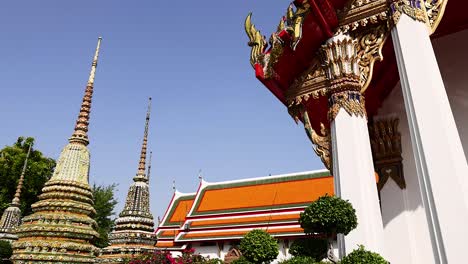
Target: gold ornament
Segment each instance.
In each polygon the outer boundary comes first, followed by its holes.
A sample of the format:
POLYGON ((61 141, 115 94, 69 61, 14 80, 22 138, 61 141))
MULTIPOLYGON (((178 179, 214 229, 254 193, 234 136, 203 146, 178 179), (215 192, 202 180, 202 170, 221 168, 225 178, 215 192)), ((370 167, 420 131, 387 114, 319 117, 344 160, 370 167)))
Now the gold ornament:
POLYGON ((288 8, 285 17, 281 19, 276 32, 271 35, 268 45, 265 39, 252 23, 251 20, 251 12, 246 18, 244 26, 249 39, 248 45, 252 48, 250 58, 250 62, 253 67, 258 63, 263 67, 264 77, 267 79, 276 76, 273 69, 283 52, 285 43, 280 39, 279 34, 284 31, 288 32, 292 39, 289 47, 294 51, 302 36, 302 27, 304 19, 310 10, 310 6, 307 0, 303 0, 301 4, 298 4, 296 10, 293 10, 292 4, 288 8), (270 50, 269 54, 265 52, 269 43, 270 50))
POLYGON ((314 150, 317 155, 318 155, 325 166, 328 170, 332 171, 331 162, 331 157, 330 153, 331 149, 331 143, 329 131, 325 127, 323 123, 321 123, 321 132, 320 130, 321 135, 319 134, 313 129, 306 109, 302 108, 302 114, 304 123, 304 127, 307 135, 313 144, 315 145, 314 150))
POLYGON ((417 21, 419 21, 425 23, 427 22, 427 18, 425 13, 423 9, 421 9, 421 4, 420 0, 395 0, 397 1, 393 1, 390 5, 390 7, 392 14, 392 19, 393 25, 397 24, 402 14, 405 14, 417 21))
POLYGON ((388 36, 389 32, 388 26, 385 24, 383 24, 372 28, 358 35, 356 38, 358 40, 357 51, 357 56, 359 60, 360 77, 359 82, 361 86, 361 93, 364 93, 369 85, 372 79, 373 72, 373 68, 376 61, 383 61, 382 49, 388 36))
POLYGON ((433 34, 436 30, 439 24, 442 19, 448 0, 424 0, 423 2, 428 20, 429 23, 431 28, 431 34, 433 34))
POLYGON ((390 118, 388 119, 380 119, 369 124, 369 133, 371 145, 375 168, 379 175, 378 189, 381 190, 389 178, 392 178, 398 186, 402 189, 406 188, 406 185, 403 173, 401 137, 401 135, 398 129, 399 120, 395 118, 390 118))
POLYGON ((367 117, 365 106, 365 102, 364 97, 360 92, 356 91, 345 91, 332 94, 329 99, 330 104, 328 113, 330 121, 334 120, 338 114, 340 109, 343 108, 350 116, 354 115, 358 117, 367 117))
POLYGON ((260 63, 263 64, 262 59, 263 61, 263 53, 267 44, 265 40, 264 36, 261 35, 260 31, 256 29, 254 24, 251 23, 251 19, 252 13, 251 14, 250 12, 245 21, 245 30, 249 38, 248 46, 252 47, 250 58, 250 62, 252 66, 253 67, 256 63, 260 63))

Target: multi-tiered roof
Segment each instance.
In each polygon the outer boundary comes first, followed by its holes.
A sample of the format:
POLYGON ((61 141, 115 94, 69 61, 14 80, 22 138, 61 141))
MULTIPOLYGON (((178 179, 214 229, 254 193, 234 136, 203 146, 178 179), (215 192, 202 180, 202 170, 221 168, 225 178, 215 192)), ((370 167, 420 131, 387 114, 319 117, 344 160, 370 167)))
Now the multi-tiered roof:
POLYGON ((31 152, 32 144, 30 144, 24 163, 23 167, 18 183, 15 195, 9 207, 4 211, 0 220, 0 240, 4 240, 12 242, 18 239, 18 237, 15 233, 16 229, 21 221, 20 199, 21 191, 23 184, 29 156, 31 152))
POLYGON ((101 39, 99 38, 88 81, 74 132, 65 148, 61 152, 57 165, 51 178, 44 187, 38 201, 32 205, 33 214, 23 218, 23 222, 17 229, 18 240, 13 243, 13 254, 11 258, 15 263, 94 263, 97 249, 89 242, 99 235, 94 229, 97 223, 90 217, 95 213, 93 206, 93 196, 88 182, 90 162, 90 154, 87 147, 89 140, 87 135, 95 75, 97 64, 101 39))
POLYGON ((154 222, 153 217, 150 211, 149 196, 149 180, 145 172, 146 166, 147 140, 150 116, 151 98, 150 100, 147 113, 143 140, 137 174, 133 179, 134 183, 130 186, 123 211, 119 214, 119 218, 116 220, 114 229, 109 236, 110 246, 103 249, 101 257, 101 262, 110 263, 121 263, 126 258, 132 255, 153 250, 156 242, 156 237, 154 233, 154 222))
POLYGON ((196 194, 189 194, 175 193, 163 219, 156 232, 158 239, 157 248, 175 250, 184 248, 188 243, 199 242, 207 242, 229 240, 238 240, 252 229, 263 229, 275 237, 298 237, 306 235, 298 222, 300 213, 313 201, 326 194, 333 195, 333 178, 328 171, 315 171, 299 173, 214 183, 202 182, 196 194))

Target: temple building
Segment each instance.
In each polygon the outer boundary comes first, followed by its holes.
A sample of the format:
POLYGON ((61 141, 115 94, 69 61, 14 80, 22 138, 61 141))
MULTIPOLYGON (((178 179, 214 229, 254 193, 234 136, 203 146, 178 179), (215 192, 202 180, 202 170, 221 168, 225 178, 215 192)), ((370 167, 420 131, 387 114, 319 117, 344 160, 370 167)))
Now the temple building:
POLYGON ((20 202, 21 190, 23 186, 25 174, 27 167, 28 161, 32 147, 32 143, 28 149, 20 177, 18 183, 14 197, 9 207, 5 209, 0 220, 0 240, 4 240, 10 242, 10 243, 18 239, 18 236, 15 234, 16 228, 20 225, 22 213, 20 207, 20 202))
POLYGON ((99 262, 104 263, 122 263, 133 255, 137 255, 143 253, 153 251, 156 241, 156 236, 154 233, 154 220, 150 210, 150 193, 149 189, 150 165, 148 167, 148 176, 145 171, 146 167, 147 143, 151 104, 151 99, 150 97, 146 119, 143 140, 138 168, 136 175, 133 179, 133 183, 130 187, 126 198, 126 202, 122 211, 116 220, 114 229, 109 236, 109 241, 111 245, 103 249, 100 257, 99 262))
POLYGON ((17 229, 18 240, 12 243, 13 253, 11 260, 15 263, 94 263, 97 249, 89 242, 99 234, 95 231, 96 222, 90 217, 96 213, 94 209, 91 189, 88 182, 89 178, 90 154, 87 147, 89 140, 87 136, 95 75, 98 59, 101 38, 99 38, 81 107, 74 131, 68 143, 62 151, 53 174, 44 187, 38 201, 32 205, 33 214, 23 217, 22 223, 17 229))
POLYGON ((289 247, 294 240, 306 236, 298 221, 300 213, 313 201, 326 194, 333 195, 333 178, 327 170, 316 171, 221 182, 210 183, 202 180, 197 192, 184 194, 176 191, 156 232, 158 240, 156 246, 159 250, 168 250, 175 254, 179 254, 183 249, 194 248, 196 252, 208 257, 222 259, 228 263, 240 256, 239 247, 240 239, 248 232, 254 229, 261 229, 265 230, 278 240, 279 251, 278 260, 289 258, 289 247))
POLYGON ((252 14, 246 16, 245 27, 251 48, 250 59, 256 77, 285 107, 295 121, 302 123, 316 153, 334 177, 334 194, 353 203, 358 219, 358 227, 345 237, 338 236, 339 253, 341 257, 363 244, 367 249, 379 253, 392 263, 466 263, 465 241, 468 236, 468 167, 465 153, 468 149, 468 124, 466 117, 468 110, 468 65, 468 21, 466 1, 429 0, 294 0, 268 41, 252 23, 252 14), (377 187, 374 176, 375 171, 381 176, 377 187))

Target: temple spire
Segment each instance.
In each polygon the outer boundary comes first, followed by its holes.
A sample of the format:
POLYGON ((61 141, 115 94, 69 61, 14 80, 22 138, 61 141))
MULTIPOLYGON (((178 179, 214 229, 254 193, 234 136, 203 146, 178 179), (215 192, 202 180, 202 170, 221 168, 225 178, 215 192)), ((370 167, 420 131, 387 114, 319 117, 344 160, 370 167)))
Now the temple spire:
POLYGON ((150 180, 151 166, 152 155, 152 151, 150 151, 149 161, 148 162, 147 177, 148 181, 150 180))
POLYGON ((27 166, 28 161, 31 151, 33 143, 32 142, 29 146, 29 148, 25 159, 23 167, 18 183, 17 187, 16 192, 12 201, 12 205, 20 207, 20 200, 21 190, 23 186, 24 179, 25 173, 27 166))
POLYGON ((146 166, 147 144, 151 107, 151 96, 149 99, 142 145, 138 170, 128 191, 124 208, 115 221, 115 225, 114 229, 109 235, 109 239, 110 245, 102 249, 101 254, 102 263, 123 263, 123 259, 130 257, 136 252, 143 253, 150 253, 154 251, 154 247, 157 240, 154 230, 154 221, 153 216, 150 211, 150 192, 148 183, 151 170, 151 151, 148 163, 148 170, 146 175, 146 166))
POLYGON ((92 62, 91 69, 85 92, 79 114, 76 124, 74 132, 71 138, 69 139, 70 143, 74 142, 83 144, 88 146, 89 142, 87 133, 88 131, 89 119, 91 107, 93 88, 98 60, 100 46, 102 38, 99 37, 94 57, 92 62))
POLYGON ((140 180, 144 179, 146 181, 148 180, 145 173, 146 167, 146 161, 147 145, 147 141, 149 124, 151 107, 152 98, 150 96, 149 98, 148 107, 146 117, 144 133, 143 141, 140 155, 140 159, 137 174, 135 178, 134 177, 135 182, 137 179, 140 180))

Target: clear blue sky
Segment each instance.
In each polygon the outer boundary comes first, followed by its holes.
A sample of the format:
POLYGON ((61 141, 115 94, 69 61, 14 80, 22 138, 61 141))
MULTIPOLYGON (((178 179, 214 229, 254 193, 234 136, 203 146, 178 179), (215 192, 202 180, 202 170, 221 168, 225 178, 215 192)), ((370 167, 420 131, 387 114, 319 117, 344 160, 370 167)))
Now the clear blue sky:
POLYGON ((162 216, 172 195, 172 179, 176 180, 177 189, 182 192, 195 192, 198 185, 197 172, 200 168, 206 181, 218 181, 263 176, 323 168, 301 126, 295 124, 285 108, 255 77, 249 62, 249 49, 243 27, 244 20, 249 11, 253 11, 255 23, 267 37, 275 28, 290 2, 265 0, 245 1, 155 1, 6 1, 0 9, 0 74, 1 78, 0 113, 2 124, 0 131, 0 146, 12 144, 19 135, 36 137, 36 147, 49 157, 57 158, 72 132, 88 75, 91 61, 98 36, 102 35, 103 39, 96 78, 90 128, 91 171, 90 182, 101 184, 118 183, 118 211, 122 208, 127 190, 136 172, 144 125, 147 97, 153 96, 153 109, 150 127, 149 146, 153 151, 153 160, 151 186, 151 205, 154 216, 162 216))

